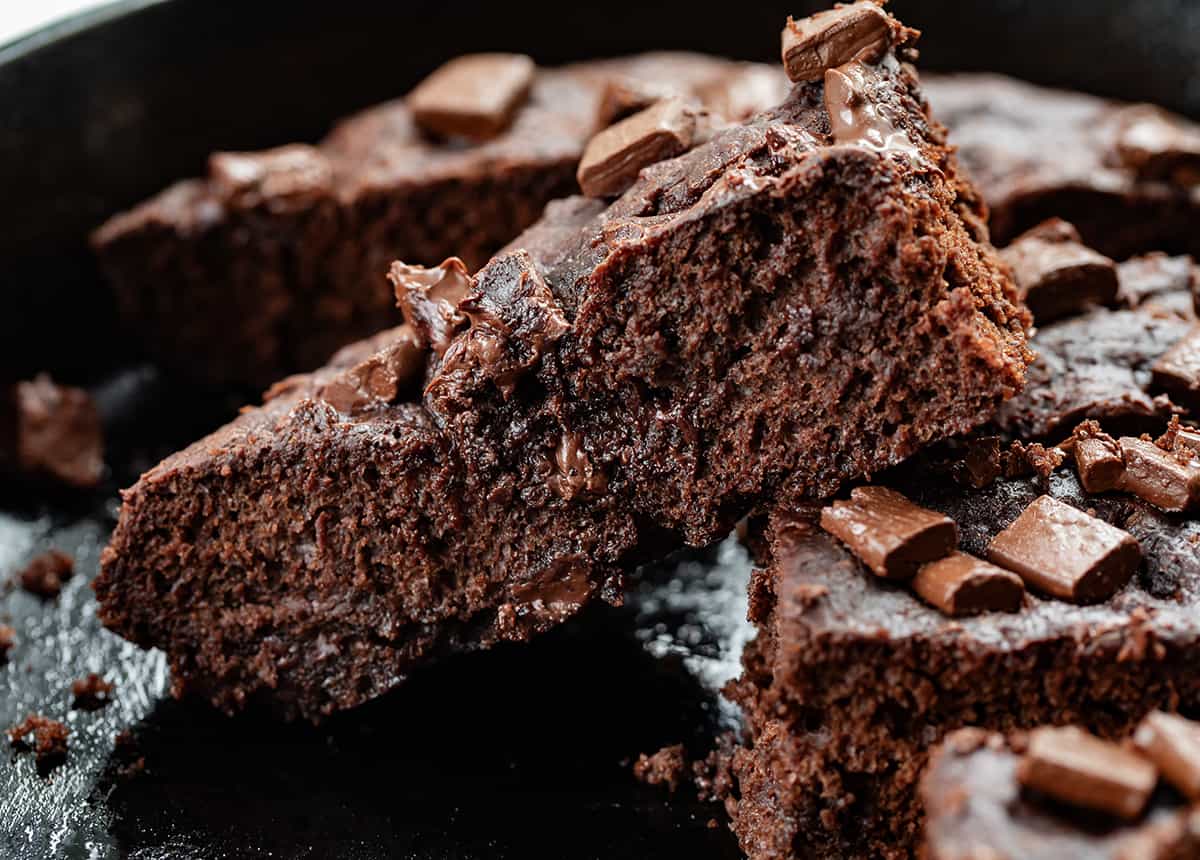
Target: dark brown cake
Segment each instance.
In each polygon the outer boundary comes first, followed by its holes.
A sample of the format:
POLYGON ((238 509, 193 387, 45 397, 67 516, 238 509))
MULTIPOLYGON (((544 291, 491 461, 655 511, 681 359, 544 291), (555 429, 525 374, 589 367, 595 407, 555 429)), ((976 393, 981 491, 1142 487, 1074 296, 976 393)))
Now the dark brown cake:
POLYGON ((1057 216, 1074 223, 1089 246, 1115 259, 1156 250, 1200 256, 1200 235, 1194 227, 1200 215, 1200 127, 1151 106, 1113 102, 1078 93, 1043 88, 994 75, 976 74, 926 77, 923 85, 937 115, 951 129, 951 142, 959 147, 959 156, 989 205, 993 239, 1001 245, 1046 219, 1057 216))
MULTIPOLYGON (((834 86, 799 85, 783 106, 728 129, 679 158, 653 165, 615 204, 575 198, 551 206, 543 220, 485 267, 458 309, 434 296, 455 265, 430 273, 398 265, 392 272, 418 342, 432 349, 424 407, 368 392, 347 415, 321 399, 333 379, 361 356, 276 388, 272 400, 152 470, 128 493, 96 587, 105 624, 142 644, 160 646, 170 654, 178 690, 194 690, 230 710, 255 697, 312 718, 391 689, 429 657, 529 636, 562 620, 595 595, 616 599, 620 566, 683 541, 701 545, 726 534, 750 506, 774 495, 832 491, 843 481, 897 462, 930 441, 977 426, 1021 385, 1026 361, 1025 318, 990 246, 970 189, 959 182, 940 128, 924 115, 913 72, 890 52, 875 65, 856 61, 828 71, 834 86)), ((911 33, 889 23, 902 47, 911 33)), ((362 349, 396 344, 385 336, 362 349)))
POLYGON ((99 483, 104 474, 103 435, 100 417, 92 398, 82 389, 56 384, 45 374, 34 379, 7 386, 0 385, 0 478, 7 476, 80 488, 91 488, 99 483))
POLYGON ((517 106, 510 126, 485 141, 441 140, 420 131, 405 100, 389 102, 344 121, 318 146, 293 145, 256 153, 219 153, 210 158, 207 177, 181 182, 100 228, 93 240, 129 328, 142 338, 153 358, 180 373, 206 383, 245 383, 263 387, 287 373, 315 368, 338 347, 393 324, 393 298, 384 276, 393 258, 432 266, 451 254, 464 258, 473 272, 498 248, 536 220, 549 200, 575 192, 575 163, 596 127, 607 85, 622 84, 628 88, 646 83, 708 101, 738 119, 779 102, 786 93, 786 81, 778 70, 689 54, 657 54, 538 71, 525 100, 517 106))

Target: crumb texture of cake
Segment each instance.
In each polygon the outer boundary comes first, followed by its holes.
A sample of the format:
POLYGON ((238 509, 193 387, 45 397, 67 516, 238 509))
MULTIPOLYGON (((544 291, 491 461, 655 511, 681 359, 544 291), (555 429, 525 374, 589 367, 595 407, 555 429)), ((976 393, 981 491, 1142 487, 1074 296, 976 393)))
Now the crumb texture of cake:
POLYGON ((576 197, 551 205, 541 221, 485 267, 455 307, 463 272, 449 261, 435 271, 395 265, 391 274, 415 342, 429 350, 422 404, 410 403, 395 367, 381 396, 370 384, 372 362, 401 336, 383 335, 341 352, 326 370, 278 383, 259 408, 148 472, 128 493, 96 586, 103 622, 130 639, 168 652, 178 691, 194 691, 229 711, 261 699, 289 714, 315 718, 381 694, 435 656, 526 638, 560 622, 592 598, 618 598, 621 568, 685 542, 701 546, 725 535, 750 508, 773 495, 825 492, 856 476, 894 463, 935 439, 972 429, 1021 386, 1027 361, 1024 315, 937 125, 927 118, 912 69, 890 52, 873 65, 854 60, 841 72, 859 95, 835 137, 823 80, 797 86, 782 106, 722 130, 677 158, 654 164, 614 203, 576 197), (356 391, 340 411, 327 400, 337 378, 356 391))
POLYGON ((229 152, 212 155, 205 177, 183 181, 100 227, 92 241, 127 324, 157 361, 199 382, 266 386, 286 374, 316 368, 338 347, 389 326, 393 319, 393 298, 384 274, 394 258, 429 266, 457 254, 474 270, 539 216, 547 202, 576 191, 575 167, 596 126, 605 87, 616 82, 653 82, 663 89, 734 111, 734 121, 779 102, 787 91, 781 70, 692 54, 660 53, 534 71, 528 58, 492 55, 465 56, 435 73, 408 98, 382 104, 343 121, 317 146, 294 144, 259 152, 229 152))

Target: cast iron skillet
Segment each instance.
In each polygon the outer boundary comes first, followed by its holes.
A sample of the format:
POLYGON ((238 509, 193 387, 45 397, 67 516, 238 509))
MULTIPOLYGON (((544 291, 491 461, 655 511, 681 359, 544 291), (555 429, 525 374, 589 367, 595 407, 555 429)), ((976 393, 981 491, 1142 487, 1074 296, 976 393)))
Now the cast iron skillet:
MULTIPOLYGON (((338 116, 401 93, 452 54, 481 49, 524 50, 546 64, 658 48, 687 48, 775 62, 780 23, 824 3, 634 3, 604 6, 577 3, 278 0, 228 4, 199 0, 130 0, 66 21, 0 50, 0 380, 47 369, 96 390, 110 436, 111 480, 95 495, 51 496, 17 487, 0 488, 0 580, 49 545, 73 552, 79 572, 56 603, 42 604, 22 592, 3 595, 0 620, 17 628, 18 643, 9 666, 0 667, 0 727, 36 711, 69 720, 72 731, 69 762, 43 779, 29 759, 0 756, 0 856, 537 858, 737 857, 718 808, 636 785, 629 777, 628 758, 679 741, 700 752, 736 720, 714 692, 736 669, 736 654, 746 635, 744 589, 750 563, 733 542, 643 572, 627 608, 597 609, 534 644, 452 661, 381 700, 320 727, 281 726, 258 713, 227 720, 202 706, 170 700, 164 662, 100 630, 88 585, 117 510, 116 490, 168 452, 223 422, 251 393, 191 390, 140 361, 134 339, 122 336, 85 246, 86 233, 105 217, 182 176, 199 173, 207 152, 317 138, 338 116), (69 710, 69 683, 91 670, 117 681, 117 702, 97 714, 69 710), (129 728, 136 739, 132 753, 114 751, 114 735, 129 728)), ((906 23, 923 29, 922 66, 928 69, 989 69, 1109 95, 1151 100, 1200 116, 1200 3, 1187 0, 895 0, 893 8, 906 23)))

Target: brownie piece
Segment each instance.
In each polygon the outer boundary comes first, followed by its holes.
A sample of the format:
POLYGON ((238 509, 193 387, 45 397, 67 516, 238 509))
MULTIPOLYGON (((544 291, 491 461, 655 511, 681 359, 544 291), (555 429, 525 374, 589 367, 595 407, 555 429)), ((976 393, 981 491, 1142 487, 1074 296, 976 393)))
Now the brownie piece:
POLYGON ((1166 705, 1195 713, 1200 707, 1200 680, 1192 669, 1200 654, 1200 521, 1167 514, 1131 494, 1086 494, 1072 471, 1057 470, 1048 477, 1000 478, 982 489, 958 484, 940 462, 922 457, 896 471, 884 482, 916 503, 953 519, 960 526, 962 551, 984 559, 994 538, 1043 495, 1093 515, 1137 540, 1143 558, 1131 582, 1106 599, 1080 605, 1030 590, 1021 609, 954 618, 921 600, 909 585, 882 579, 815 522, 813 509, 793 506, 775 511, 772 520, 773 565, 756 573, 754 592, 767 597, 753 603, 759 635, 746 654, 744 675, 733 690, 746 713, 752 741, 733 758, 740 794, 733 816, 735 830, 751 858, 830 857, 910 857, 918 845, 921 819, 916 787, 930 747, 950 731, 969 725, 1004 731, 1037 725, 1077 722, 1106 737, 1124 736, 1149 710, 1166 705))
MULTIPOLYGON (((182 374, 205 383, 243 383, 263 387, 287 373, 316 368, 338 347, 394 324, 394 303, 384 274, 393 258, 432 266, 452 255, 462 256, 472 271, 537 218, 548 201, 576 191, 575 169, 583 147, 594 131, 607 85, 648 82, 737 111, 736 120, 782 100, 787 82, 778 70, 691 54, 652 54, 537 71, 505 128, 487 139, 441 138, 421 130, 406 99, 389 102, 342 121, 318 146, 293 145, 260 152, 214 154, 205 177, 184 181, 103 225, 92 239, 128 327, 143 340, 152 358, 182 374)), ((413 94, 419 111, 428 103, 426 88, 413 94)))
POLYGON ((1015 80, 987 74, 924 77, 923 84, 936 114, 951 129, 951 142, 958 146, 960 158, 989 205, 992 236, 1001 245, 1054 215, 1074 223, 1089 246, 1116 260, 1154 250, 1200 255, 1200 236, 1193 227, 1200 214, 1200 186, 1194 172, 1161 168, 1173 157, 1185 160, 1200 157, 1199 126, 1151 107, 1114 102, 1078 93, 1043 88, 1015 80), (1158 158, 1151 159, 1139 141, 1156 145, 1158 158))
POLYGON ((1135 821, 1125 821, 1088 810, 1066 808, 1022 789, 1018 773, 1028 743, 1023 733, 1008 737, 975 729, 963 729, 949 736, 934 752, 920 789, 926 815, 925 857, 929 860, 1062 860, 1186 860, 1200 856, 1200 809, 1182 802, 1172 791, 1161 791, 1153 797, 1148 810, 1135 821))
POLYGON ((0 473, 77 488, 90 488, 99 484, 104 474, 103 449, 103 433, 99 414, 90 395, 82 389, 56 384, 45 374, 34 379, 0 387, 0 473))
POLYGON ((192 689, 231 711, 254 697, 310 718, 357 703, 397 685, 409 671, 434 656, 524 638, 558 623, 595 596, 617 597, 622 566, 686 542, 700 546, 725 535, 752 506, 775 495, 831 491, 844 480, 903 459, 928 441, 977 426, 1021 384, 1027 359, 1023 314, 993 250, 975 233, 980 217, 935 124, 926 118, 912 70, 890 53, 877 64, 849 63, 839 72, 859 94, 832 129, 822 81, 798 86, 783 106, 726 129, 682 156, 651 166, 617 202, 573 198, 549 207, 546 217, 488 265, 457 307, 437 293, 464 275, 453 262, 432 271, 396 264, 391 272, 417 342, 430 349, 423 405, 369 397, 359 411, 338 412, 321 394, 346 364, 285 382, 263 406, 148 472, 128 493, 96 586, 103 622, 138 643, 162 647, 171 658, 178 690, 192 689), (881 150, 870 143, 886 112, 889 143, 881 150))

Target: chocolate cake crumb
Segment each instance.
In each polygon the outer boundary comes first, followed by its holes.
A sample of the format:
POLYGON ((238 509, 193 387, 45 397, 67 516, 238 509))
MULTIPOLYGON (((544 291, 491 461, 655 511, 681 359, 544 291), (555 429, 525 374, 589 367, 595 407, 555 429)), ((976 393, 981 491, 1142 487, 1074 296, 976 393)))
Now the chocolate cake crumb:
POLYGON ((8 662, 9 654, 15 643, 15 631, 11 626, 5 625, 0 625, 0 665, 4 665, 8 662))
POLYGON ((112 694, 115 688, 111 682, 105 681, 99 674, 91 673, 84 678, 76 680, 72 683, 73 708, 81 710, 94 711, 105 707, 112 702, 112 694))
POLYGON ((74 561, 71 556, 58 549, 51 549, 33 559, 18 576, 21 587, 26 591, 45 600, 52 600, 58 597, 65 581, 71 577, 74 569, 74 561))
POLYGON ((636 779, 648 785, 665 785, 670 793, 674 794, 683 783, 688 772, 688 760, 682 743, 663 748, 651 755, 641 754, 633 767, 633 772, 636 779))
POLYGON ((112 772, 118 779, 127 780, 139 775, 145 771, 146 767, 145 757, 141 752, 141 747, 134 733, 128 728, 118 733, 114 738, 114 747, 111 759, 112 772))
POLYGON ((35 752, 39 772, 45 775, 64 762, 67 751, 67 741, 70 731, 68 727, 61 722, 32 713, 22 723, 9 729, 10 745, 19 752, 35 752), (27 739, 30 734, 34 735, 32 744, 27 739))

